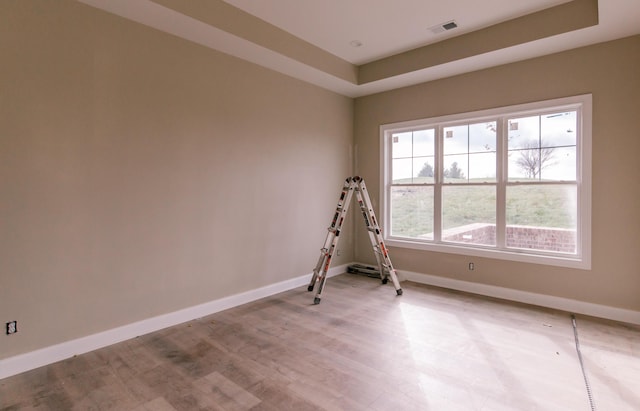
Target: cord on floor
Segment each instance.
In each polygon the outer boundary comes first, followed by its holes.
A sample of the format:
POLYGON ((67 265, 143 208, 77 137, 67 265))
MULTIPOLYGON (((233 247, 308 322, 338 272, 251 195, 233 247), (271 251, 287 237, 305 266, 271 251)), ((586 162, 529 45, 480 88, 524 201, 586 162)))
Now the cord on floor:
POLYGON ((578 335, 577 322, 574 314, 571 314, 572 323, 574 334, 575 343, 576 349, 577 354, 581 368, 585 384, 590 405, 591 411, 596 411, 596 409, 590 384, 587 376, 581 351, 580 346, 578 335))

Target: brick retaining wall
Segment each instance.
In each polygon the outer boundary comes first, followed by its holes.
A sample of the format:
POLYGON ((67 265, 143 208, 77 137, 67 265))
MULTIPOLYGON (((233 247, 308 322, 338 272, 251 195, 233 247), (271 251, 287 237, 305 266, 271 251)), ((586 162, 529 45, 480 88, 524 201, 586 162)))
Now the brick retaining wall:
MULTIPOLYGON (((524 226, 517 226, 507 226, 506 239, 506 243, 507 247, 553 251, 567 253, 576 253, 576 234, 575 230, 568 229, 524 226)), ((495 245, 496 241, 496 229, 494 224, 475 223, 443 231, 443 241, 479 244, 495 245)))

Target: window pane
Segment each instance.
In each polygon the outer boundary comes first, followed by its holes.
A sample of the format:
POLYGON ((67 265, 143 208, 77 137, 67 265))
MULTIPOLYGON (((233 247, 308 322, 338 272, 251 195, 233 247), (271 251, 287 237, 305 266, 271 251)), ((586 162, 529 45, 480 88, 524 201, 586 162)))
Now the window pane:
POLYGON ((413 183, 434 183, 434 171, 435 157, 431 156, 432 157, 418 157, 413 159, 413 183))
POLYGON ((508 119, 508 178, 510 181, 537 180, 540 178, 540 167, 541 155, 543 159, 551 153, 547 148, 545 153, 540 151, 540 116, 531 116, 522 118, 508 119))
POLYGON ((496 182, 496 152, 491 153, 473 154, 469 154, 469 181, 474 182, 484 181, 491 182, 496 182))
POLYGON ((466 183, 468 174, 468 155, 464 154, 465 155, 452 155, 444 156, 443 163, 444 169, 443 174, 444 182, 449 183, 466 183))
POLYGON ((433 169, 435 162, 435 129, 424 129, 415 131, 392 134, 392 183, 396 184, 429 183, 433 182, 433 169))
POLYGON ((433 192, 433 186, 428 186, 424 187, 391 187, 391 235, 396 236, 420 239, 433 239, 433 201, 434 197, 433 192))
POLYGON ((442 237, 443 241, 490 245, 496 245, 496 186, 446 186, 442 188, 442 220, 443 228, 442 237))
POLYGON ((570 112, 565 112, 550 114, 541 117, 541 140, 543 146, 551 147, 574 146, 576 145, 576 138, 577 118, 575 110, 570 112))
POLYGON ((495 181, 496 173, 496 121, 456 126, 444 127, 444 136, 443 181, 447 183, 458 183, 467 182, 471 179, 477 179, 495 181))
POLYGON ((537 149, 524 149, 509 151, 508 154, 508 179, 512 181, 540 180, 540 171, 541 155, 543 159, 548 159, 552 152, 547 149, 537 149))
POLYGON ((508 120, 508 150, 510 151, 516 149, 530 149, 539 147, 540 133, 540 116, 511 119, 508 120))
POLYGON ((413 132, 413 157, 424 156, 435 156, 435 129, 428 129, 426 130, 421 130, 413 132))
POLYGON ((412 132, 406 132, 404 133, 394 133, 392 136, 392 158, 406 158, 412 156, 412 132))
POLYGON ((413 162, 411 158, 404 159, 396 159, 392 160, 392 184, 407 183, 411 183, 412 179, 412 166, 413 162))
POLYGON ((469 146, 468 145, 468 125, 460 125, 462 126, 444 127, 444 142, 443 146, 445 155, 455 154, 459 154, 468 153, 469 146))
POLYGON ((577 114, 576 110, 568 112, 560 112, 544 115, 513 119, 508 120, 508 168, 509 181, 537 180, 556 181, 574 181, 576 177, 576 144, 577 114))
POLYGON ((553 150, 552 156, 547 163, 543 164, 541 172, 541 179, 548 181, 575 181, 577 169, 576 164, 576 146, 572 147, 560 147, 552 148, 553 150))
POLYGON ((469 152, 473 153, 490 152, 496 152, 496 121, 492 122, 472 124, 469 127, 469 152))
POLYGON ((508 186, 506 193, 506 221, 507 225, 506 240, 507 247, 541 250, 575 254, 577 249, 576 244, 577 214, 577 185, 527 185, 525 186, 508 186))

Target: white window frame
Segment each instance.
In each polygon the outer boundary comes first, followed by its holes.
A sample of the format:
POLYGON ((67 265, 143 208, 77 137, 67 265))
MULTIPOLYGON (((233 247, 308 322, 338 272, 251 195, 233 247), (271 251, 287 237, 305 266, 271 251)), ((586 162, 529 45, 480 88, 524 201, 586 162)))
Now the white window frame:
MULTIPOLYGON (((380 125, 381 181, 380 199, 384 238, 388 246, 506 260, 582 269, 591 269, 591 208, 592 160, 592 94, 581 95, 458 114, 380 125), (390 227, 390 201, 392 161, 391 144, 392 134, 429 128, 447 126, 453 123, 487 121, 505 117, 523 117, 527 115, 537 115, 546 110, 576 110, 578 131, 576 144, 577 162, 576 179, 578 200, 577 211, 577 254, 567 254, 544 251, 482 246, 475 244, 463 244, 442 242, 440 237, 441 199, 436 195, 434 206, 434 239, 417 239, 393 236, 383 227, 390 227)), ((506 168, 507 140, 501 136, 507 133, 504 124, 498 123, 497 161, 498 165, 497 186, 498 193, 496 216, 497 224, 504 224, 505 217, 504 196, 507 184, 506 168)), ((442 157, 440 133, 436 133, 436 165, 442 157)), ((435 184, 442 186, 442 180, 437 178, 435 184)), ((436 166, 434 172, 440 172, 436 166)))

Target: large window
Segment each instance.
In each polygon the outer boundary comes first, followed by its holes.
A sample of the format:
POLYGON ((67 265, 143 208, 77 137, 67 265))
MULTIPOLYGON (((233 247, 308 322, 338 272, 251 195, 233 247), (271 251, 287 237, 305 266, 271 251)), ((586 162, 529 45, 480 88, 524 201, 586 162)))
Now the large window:
POLYGON ((529 104, 381 126, 383 183, 382 200, 386 241, 389 245, 581 268, 590 267, 591 95, 585 95, 529 104))

